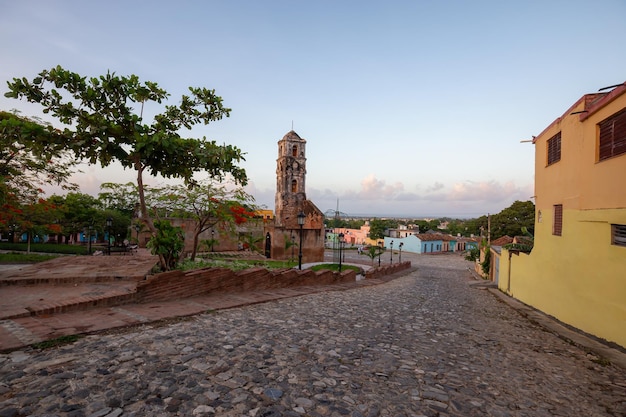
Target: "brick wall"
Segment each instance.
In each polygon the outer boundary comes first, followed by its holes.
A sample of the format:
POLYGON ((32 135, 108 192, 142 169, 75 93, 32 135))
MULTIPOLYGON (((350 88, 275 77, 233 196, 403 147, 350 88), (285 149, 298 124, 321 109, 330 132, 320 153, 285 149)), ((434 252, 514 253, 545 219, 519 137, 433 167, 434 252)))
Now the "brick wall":
POLYGON ((293 269, 273 270, 257 267, 235 272, 228 269, 218 268, 208 268, 186 272, 178 271, 172 271, 150 276, 146 280, 138 282, 136 300, 140 302, 147 302, 190 297, 208 293, 260 291, 270 289, 315 285, 329 285, 346 282, 352 282, 356 280, 356 272, 351 270, 338 273, 326 270, 317 272, 309 270, 300 271, 293 269))

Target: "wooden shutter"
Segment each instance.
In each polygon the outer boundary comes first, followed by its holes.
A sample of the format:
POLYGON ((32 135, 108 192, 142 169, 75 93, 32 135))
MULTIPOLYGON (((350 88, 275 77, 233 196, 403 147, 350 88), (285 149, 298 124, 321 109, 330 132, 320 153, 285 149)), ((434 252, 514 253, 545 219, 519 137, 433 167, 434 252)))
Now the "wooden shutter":
POLYGON ((626 153, 626 108, 599 123, 599 161, 626 153))
POLYGON ((611 224, 612 234, 612 243, 613 245, 622 246, 626 247, 626 225, 611 224))
POLYGON ((553 230, 553 235, 560 236, 562 235, 563 210, 563 207, 560 203, 559 205, 554 205, 554 209, 553 230))
POLYGON ((548 155, 548 159, 547 166, 557 162, 561 159, 561 131, 547 141, 548 155))

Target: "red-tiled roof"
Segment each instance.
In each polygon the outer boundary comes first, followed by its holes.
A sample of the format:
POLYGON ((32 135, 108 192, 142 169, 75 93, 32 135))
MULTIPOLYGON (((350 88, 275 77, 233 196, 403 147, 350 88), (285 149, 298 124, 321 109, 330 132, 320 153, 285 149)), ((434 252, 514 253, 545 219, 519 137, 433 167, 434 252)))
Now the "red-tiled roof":
POLYGON ((491 242, 491 246, 502 246, 508 244, 513 243, 514 239, 511 237, 507 235, 506 235, 492 241, 491 242))

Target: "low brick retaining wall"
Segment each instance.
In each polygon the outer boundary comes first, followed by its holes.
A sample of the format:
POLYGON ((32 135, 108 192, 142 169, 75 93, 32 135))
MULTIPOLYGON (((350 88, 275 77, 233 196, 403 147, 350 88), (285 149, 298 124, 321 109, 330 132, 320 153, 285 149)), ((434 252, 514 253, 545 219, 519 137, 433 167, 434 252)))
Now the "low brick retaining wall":
POLYGON ((208 268, 184 272, 180 271, 173 271, 150 276, 146 280, 138 282, 136 297, 137 302, 148 302, 191 297, 208 293, 224 293, 260 291, 272 289, 314 285, 330 285, 339 283, 352 282, 356 280, 356 272, 351 270, 338 273, 326 270, 317 272, 306 270, 301 271, 293 269, 271 270, 258 267, 236 272, 222 268, 208 268))
MULTIPOLYGON (((138 282, 135 298, 137 302, 148 302, 191 297, 208 293, 219 293, 250 292, 291 287, 329 285, 352 282, 356 282, 356 272, 351 269, 340 273, 327 270, 318 271, 289 269, 273 270, 258 267, 235 272, 224 268, 207 268, 190 271, 172 271, 150 276, 145 280, 138 282)), ((365 275, 365 279, 378 279, 412 267, 410 262, 404 262, 400 264, 388 265, 370 269, 365 275)))
POLYGON ((382 265, 379 267, 372 268, 366 272, 365 277, 367 279, 380 279, 386 276, 392 275, 398 272, 411 268, 411 261, 405 261, 405 262, 393 264, 394 265, 382 265))

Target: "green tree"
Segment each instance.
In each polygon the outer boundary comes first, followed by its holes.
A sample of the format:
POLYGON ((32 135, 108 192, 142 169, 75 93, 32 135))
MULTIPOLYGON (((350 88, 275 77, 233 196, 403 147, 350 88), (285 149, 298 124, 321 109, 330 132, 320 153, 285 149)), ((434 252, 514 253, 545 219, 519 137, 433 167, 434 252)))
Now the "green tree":
POLYGON ((523 227, 532 235, 534 231, 535 205, 530 201, 515 201, 512 205, 497 214, 492 216, 491 221, 491 239, 496 239, 502 236, 507 235, 512 237, 524 234, 523 227))
POLYGON ((369 257, 371 260, 373 265, 376 258, 380 256, 383 252, 384 253, 385 249, 379 246, 371 245, 373 246, 369 246, 367 250, 365 251, 365 255, 369 257))
POLYGON ((155 220, 154 225, 156 227, 157 233, 148 241, 147 246, 151 251, 151 253, 157 255, 165 260, 165 264, 161 266, 162 271, 174 269, 180 260, 184 247, 184 233, 180 227, 173 226, 169 221, 163 220, 155 220))
POLYGON ((39 188, 47 184, 59 185, 67 189, 76 189, 76 185, 68 182, 70 176, 75 163, 69 156, 63 145, 63 135, 49 125, 37 120, 27 118, 11 113, 0 111, 0 204, 4 204, 10 201, 27 203, 37 198, 43 191, 39 188), (10 194, 15 195, 15 199, 8 198, 10 194))
POLYGON ((156 216, 163 216, 193 219, 193 248, 190 257, 194 261, 200 242, 198 237, 204 232, 218 227, 221 234, 235 235, 237 226, 253 220, 256 209, 253 196, 245 192, 242 187, 234 186, 228 186, 208 180, 200 182, 194 187, 190 188, 181 185, 169 186, 151 190, 150 204, 157 212, 152 214, 156 216))
POLYGON ((398 221, 394 219, 379 219, 375 218, 370 221, 370 236, 369 234, 370 239, 383 239, 386 235, 386 231, 389 229, 397 228, 398 224, 398 221))
MULTIPOLYGON (((166 105, 164 111, 147 123, 143 118, 143 107, 150 103, 161 103, 170 95, 153 82, 141 83, 137 75, 119 76, 110 72, 97 78, 86 78, 57 66, 43 71, 31 81, 25 78, 15 78, 8 83, 9 89, 5 96, 11 98, 24 98, 30 102, 41 103, 44 113, 49 113, 67 126, 62 133, 67 147, 78 159, 106 166, 117 160, 125 168, 135 169, 137 176, 137 188, 142 219, 152 234, 156 236, 157 230, 149 215, 145 200, 143 177, 145 171, 153 175, 160 174, 166 178, 180 178, 187 184, 194 184, 194 173, 205 172, 212 178, 221 180, 229 174, 235 182, 245 185, 247 181, 245 170, 235 165, 244 159, 241 150, 231 145, 218 145, 215 141, 181 137, 179 130, 189 129, 198 124, 207 124, 229 116, 231 110, 223 106, 222 98, 216 95, 214 90, 190 87, 188 95, 183 95, 179 105, 166 105), (138 115, 133 106, 140 106, 138 115)), ((165 268, 165 259, 160 255, 161 266, 165 268)))
MULTIPOLYGON (((113 183, 105 183, 101 184, 100 189, 101 190, 98 194, 98 201, 101 207, 105 209, 112 209, 126 214, 130 217, 136 216, 139 205, 139 193, 137 187, 137 185, 131 182, 128 182, 123 184, 113 183)), ((148 194, 150 189, 144 185, 144 194, 148 194)))
POLYGON ((99 208, 97 199, 90 195, 82 193, 71 192, 64 196, 53 195, 48 199, 58 207, 58 216, 54 221, 61 226, 62 233, 66 236, 82 232, 90 227, 94 227, 100 223, 104 217, 101 210, 99 208))

